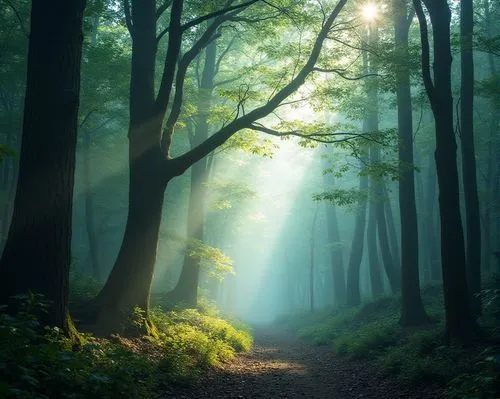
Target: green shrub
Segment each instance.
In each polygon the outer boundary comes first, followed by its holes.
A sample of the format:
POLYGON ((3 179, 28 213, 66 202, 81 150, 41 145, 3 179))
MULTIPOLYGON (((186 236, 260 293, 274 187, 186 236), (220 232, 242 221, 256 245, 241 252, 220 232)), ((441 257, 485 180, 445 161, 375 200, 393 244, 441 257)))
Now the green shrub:
POLYGON ((370 358, 380 354, 388 347, 397 345, 401 338, 401 330, 393 321, 383 321, 381 322, 375 322, 364 325, 358 331, 345 333, 337 337, 334 343, 334 349, 337 353, 354 358, 370 358))
POLYGON ((105 340, 97 340, 89 336, 84 336, 85 344, 76 351, 73 347, 73 342, 62 334, 58 328, 42 327, 37 319, 38 313, 44 309, 44 303, 35 295, 22 298, 20 310, 14 317, 0 312, 0 382, 0 397, 13 398, 53 398, 57 397, 80 398, 143 398, 150 397, 149 392, 153 386, 154 374, 154 365, 144 356, 140 356, 125 348, 105 340))
MULTIPOLYGON (((156 308, 152 313, 152 320, 158 333, 154 336, 127 340, 115 335, 111 340, 97 339, 89 335, 83 335, 83 345, 78 347, 57 328, 42 327, 37 319, 47 306, 40 297, 32 294, 20 298, 19 311, 14 317, 0 311, 0 397, 29 399, 56 398, 92 399, 96 398, 152 398, 159 382, 186 382, 197 378, 203 370, 233 358, 236 352, 249 350, 252 344, 252 338, 248 331, 236 328, 224 320, 201 314, 195 310, 165 313, 156 308)), ((140 309, 135 309, 129 317, 140 324, 145 315, 140 309)))
POLYGON ((476 365, 474 372, 464 373, 453 379, 449 385, 446 393, 447 397, 455 399, 487 399, 500 397, 500 351, 490 348, 483 352, 481 360, 476 365))

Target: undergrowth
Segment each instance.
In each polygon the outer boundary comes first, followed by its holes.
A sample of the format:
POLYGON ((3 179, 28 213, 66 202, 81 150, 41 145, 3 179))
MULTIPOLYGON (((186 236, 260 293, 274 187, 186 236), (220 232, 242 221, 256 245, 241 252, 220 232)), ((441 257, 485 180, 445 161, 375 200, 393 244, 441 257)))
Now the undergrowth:
MULTIPOLYGON (((144 337, 129 339, 113 335, 110 339, 96 338, 89 334, 82 334, 82 345, 77 345, 56 328, 42 326, 38 320, 46 305, 40 297, 32 295, 20 297, 19 311, 14 315, 7 314, 4 307, 0 309, 0 397, 29 399, 58 398, 82 399, 87 398, 154 398, 162 385, 183 384, 193 381, 206 369, 232 359, 236 352, 248 351, 252 344, 252 337, 246 329, 236 328, 224 320, 191 309, 177 312, 165 312, 155 308, 150 314, 158 333, 156 338, 144 337)), ((143 312, 135 310, 134 317, 143 317, 143 312)))
MULTIPOLYGON (((469 398, 484 399, 500 398, 500 347, 491 344, 467 349, 450 347, 443 345, 443 301, 441 289, 437 286, 430 286, 422 289, 422 299, 432 323, 420 328, 403 328, 399 323, 400 301, 397 297, 386 297, 367 303, 355 308, 333 309, 313 313, 281 318, 278 324, 296 332, 299 337, 315 345, 329 345, 339 355, 354 359, 362 359, 375 363, 375 367, 395 376, 407 385, 425 384, 434 386, 443 390, 446 397, 461 399, 469 398)), ((486 285, 482 293, 483 315, 480 320, 482 326, 494 336, 498 337, 500 330, 500 279, 493 277, 486 285)))

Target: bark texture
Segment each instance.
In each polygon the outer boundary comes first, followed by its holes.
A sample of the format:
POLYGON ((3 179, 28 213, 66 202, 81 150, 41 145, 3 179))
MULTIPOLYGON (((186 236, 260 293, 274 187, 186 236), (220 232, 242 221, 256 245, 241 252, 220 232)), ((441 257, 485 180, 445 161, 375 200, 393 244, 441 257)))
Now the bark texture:
POLYGON ((44 322, 69 330, 70 324, 67 312, 72 220, 72 208, 80 81, 80 66, 82 47, 82 22, 85 0, 56 0, 51 2, 33 1, 32 6, 27 81, 18 182, 11 226, 0 264, 0 303, 7 303, 10 296, 30 290, 43 295, 51 302, 50 310, 44 318, 44 322))

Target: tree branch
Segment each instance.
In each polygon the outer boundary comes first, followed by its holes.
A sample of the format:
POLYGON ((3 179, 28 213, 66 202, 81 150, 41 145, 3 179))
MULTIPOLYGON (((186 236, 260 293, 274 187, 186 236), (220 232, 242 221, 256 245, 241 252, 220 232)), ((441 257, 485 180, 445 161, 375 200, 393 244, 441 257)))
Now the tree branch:
POLYGON ((123 0, 123 4, 124 10, 125 20, 127 28, 131 36, 133 36, 133 25, 131 15, 130 5, 129 0, 123 0))
POLYGON ((419 21, 421 42, 421 52, 422 74, 424 85, 430 100, 431 104, 434 102, 435 90, 430 71, 430 52, 429 45, 428 28, 426 19, 422 7, 421 0, 413 0, 414 7, 417 17, 419 21))
MULTIPOLYGON (((241 11, 251 5, 262 0, 251 0, 244 3, 230 7, 225 8, 205 15, 201 16, 182 25, 181 28, 182 32, 183 32, 205 21, 228 13, 236 10, 241 11)), ((170 30, 170 25, 164 29, 164 30, 160 32, 156 40, 157 44, 170 30)))
POLYGON ((360 80, 367 77, 380 77, 381 75, 377 73, 369 73, 362 75, 354 77, 349 77, 343 74, 345 70, 341 69, 331 69, 315 67, 313 70, 314 71, 328 73, 335 73, 344 79, 352 81, 359 80, 360 80))
POLYGON ((367 133, 355 133, 343 132, 321 133, 313 133, 309 134, 298 131, 290 131, 282 132, 272 129, 266 127, 260 124, 251 124, 248 129, 261 132, 270 135, 278 137, 287 137, 292 136, 306 139, 317 142, 324 143, 336 143, 350 141, 350 140, 364 138, 373 141, 377 141, 370 137, 367 133), (344 136, 341 138, 335 138, 333 137, 344 136))
POLYGON ((183 31, 187 30, 205 21, 231 12, 237 10, 241 11, 246 8, 255 3, 262 0, 249 0, 247 2, 232 6, 201 16, 182 25, 183 31))
POLYGON ((160 6, 158 8, 156 12, 156 19, 159 19, 164 12, 171 6, 172 2, 172 0, 164 0, 163 4, 160 6))
POLYGON ((167 107, 172 89, 175 73, 177 63, 181 48, 182 36, 181 23, 181 19, 183 7, 183 0, 173 0, 169 24, 170 32, 168 43, 167 53, 165 57, 164 69, 156 101, 156 107, 159 113, 164 113, 167 107))
POLYGON ((166 162, 166 173, 173 175, 180 175, 193 164, 201 159, 228 140, 234 134, 240 130, 248 127, 256 121, 268 115, 276 109, 280 103, 297 90, 304 82, 313 69, 319 57, 324 42, 327 38, 329 31, 338 15, 344 6, 347 0, 340 0, 332 12, 319 32, 307 61, 295 77, 285 86, 274 95, 267 103, 232 121, 226 125, 202 143, 196 147, 182 155, 166 162))

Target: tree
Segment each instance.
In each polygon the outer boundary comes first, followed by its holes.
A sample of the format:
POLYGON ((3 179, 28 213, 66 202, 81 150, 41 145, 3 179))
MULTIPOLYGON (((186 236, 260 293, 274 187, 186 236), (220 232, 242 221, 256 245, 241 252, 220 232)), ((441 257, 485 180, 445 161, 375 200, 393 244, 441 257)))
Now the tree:
POLYGON ((481 231, 476 169, 473 119, 474 109, 474 73, 473 50, 473 0, 461 0, 460 5, 460 48, 461 56, 460 60, 461 72, 460 123, 460 132, 462 156, 462 167, 465 205, 466 225, 466 261, 469 292, 473 313, 478 316, 481 312, 481 303, 478 295, 481 289, 481 231))
POLYGON ((244 112, 245 97, 239 100, 236 117, 206 140, 185 154, 172 158, 169 154, 175 127, 182 109, 184 81, 189 65, 204 48, 220 34, 220 26, 234 18, 258 0, 243 2, 225 2, 226 6, 186 22, 182 21, 184 4, 182 0, 163 3, 157 8, 154 0, 132 0, 131 4, 125 0, 125 17, 132 39, 132 63, 130 89, 129 164, 130 168, 129 207, 124 237, 116 262, 109 277, 95 302, 98 311, 97 328, 103 333, 119 330, 123 313, 137 305, 148 312, 150 288, 154 270, 159 229, 163 207, 163 197, 169 182, 228 140, 231 136, 269 114, 300 87, 314 68, 324 42, 327 38, 335 20, 347 0, 341 0, 325 18, 305 62, 292 79, 275 91, 265 104, 256 107, 248 112, 244 112), (155 63, 158 43, 168 32, 168 46, 158 92, 154 91, 155 73, 155 63), (184 34, 209 19, 213 20, 186 51, 181 51, 184 34), (157 36, 157 19, 169 8, 170 17, 168 27, 157 36))
POLYGON ((19 176, 11 226, 0 265, 0 302, 7 303, 12 295, 26 293, 30 290, 43 295, 51 301, 50 310, 43 322, 69 330, 70 320, 67 310, 71 236, 72 207, 80 81, 80 65, 82 45, 82 23, 85 0, 57 0, 49 3, 37 1, 32 2, 27 81, 24 110, 23 131, 20 158, 19 176))
POLYGON ((458 173, 456 153, 457 148, 453 126, 453 102, 451 88, 451 61, 452 63, 450 36, 451 11, 446 0, 422 0, 429 13, 433 31, 433 77, 431 77, 430 66, 429 41, 426 17, 420 0, 413 0, 420 27, 422 51, 422 73, 424 84, 431 106, 435 121, 436 145, 435 156, 438 179, 441 235, 441 251, 445 312, 445 338, 447 342, 467 344, 472 340, 476 326, 471 312, 467 286, 463 231, 460 212, 458 173))
POLYGON ((401 309, 401 322, 403 326, 419 325, 428 321, 421 299, 420 293, 417 210, 416 212, 413 148, 413 125, 409 67, 407 63, 409 58, 408 43, 409 30, 414 13, 408 11, 408 5, 406 1, 394 0, 393 5, 395 40, 395 45, 398 61, 396 75, 396 89, 398 116, 399 148, 399 198, 401 229, 401 255, 402 259, 401 294, 402 298, 401 309))

